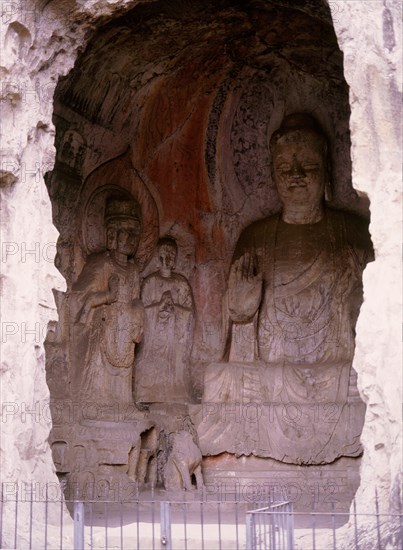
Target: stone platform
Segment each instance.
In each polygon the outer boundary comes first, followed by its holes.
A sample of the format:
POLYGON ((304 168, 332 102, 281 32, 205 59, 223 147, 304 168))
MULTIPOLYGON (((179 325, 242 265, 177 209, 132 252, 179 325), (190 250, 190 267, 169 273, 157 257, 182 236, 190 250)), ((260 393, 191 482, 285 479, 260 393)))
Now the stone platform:
POLYGON ((251 456, 236 458, 232 455, 224 453, 218 456, 203 458, 203 473, 205 484, 206 500, 219 500, 223 502, 242 501, 263 505, 270 499, 292 501, 296 512, 327 512, 348 513, 355 493, 359 485, 359 470, 361 459, 343 457, 331 464, 316 466, 303 466, 286 464, 270 459, 263 459, 251 456))

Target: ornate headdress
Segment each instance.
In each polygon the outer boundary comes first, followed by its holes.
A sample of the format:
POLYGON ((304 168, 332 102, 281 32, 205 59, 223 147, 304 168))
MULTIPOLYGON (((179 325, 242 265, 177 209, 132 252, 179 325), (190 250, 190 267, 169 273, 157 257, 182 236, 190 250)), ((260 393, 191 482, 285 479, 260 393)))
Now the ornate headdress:
POLYGON ((141 211, 139 203, 135 200, 130 198, 120 197, 111 197, 106 200, 105 217, 105 221, 109 222, 113 220, 126 219, 130 219, 138 221, 141 223, 141 211))

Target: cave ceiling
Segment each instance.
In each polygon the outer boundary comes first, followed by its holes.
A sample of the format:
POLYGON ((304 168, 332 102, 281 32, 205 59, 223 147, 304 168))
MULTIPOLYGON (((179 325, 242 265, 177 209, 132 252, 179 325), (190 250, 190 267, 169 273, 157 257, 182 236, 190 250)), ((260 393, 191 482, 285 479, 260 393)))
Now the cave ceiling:
POLYGON ((169 87, 169 93, 179 93, 185 88, 188 101, 196 94, 212 94, 228 76, 237 74, 245 67, 268 74, 280 63, 286 63, 296 71, 333 82, 334 87, 342 85, 342 54, 338 48, 328 9, 320 2, 284 2, 252 1, 248 2, 223 0, 216 2, 194 1, 168 2, 163 1, 141 4, 123 16, 104 24, 91 39, 85 52, 79 56, 74 69, 59 85, 56 97, 57 101, 101 126, 121 128, 131 123, 131 118, 147 99, 147 90, 173 79, 177 82, 175 88, 169 87))

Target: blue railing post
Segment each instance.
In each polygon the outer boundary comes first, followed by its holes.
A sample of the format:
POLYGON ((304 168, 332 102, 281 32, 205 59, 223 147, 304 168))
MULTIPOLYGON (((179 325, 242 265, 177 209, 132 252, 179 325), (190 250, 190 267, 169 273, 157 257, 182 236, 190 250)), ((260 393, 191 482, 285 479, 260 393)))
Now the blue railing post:
POLYGON ((82 501, 78 501, 74 500, 74 510, 73 514, 74 520, 74 550, 84 550, 84 504, 82 501))
POLYGON ((171 522, 171 515, 170 502, 160 502, 160 518, 161 540, 161 550, 172 550, 171 522))
POLYGON ((287 516, 287 545, 288 550, 294 550, 294 524, 293 507, 292 503, 288 503, 287 507, 288 511, 287 516))
POLYGON ((253 518, 252 514, 247 513, 246 516, 246 550, 253 550, 255 549, 254 540, 253 542, 254 532, 252 522, 253 522, 253 518))

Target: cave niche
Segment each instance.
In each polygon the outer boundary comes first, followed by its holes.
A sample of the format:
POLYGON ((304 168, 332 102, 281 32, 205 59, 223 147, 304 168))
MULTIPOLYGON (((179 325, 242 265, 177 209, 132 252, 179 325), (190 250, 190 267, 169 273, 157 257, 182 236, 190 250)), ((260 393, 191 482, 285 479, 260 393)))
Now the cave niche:
MULTIPOLYGON (((222 358, 226 342, 222 320, 222 299, 225 294, 232 255, 240 232, 253 221, 280 212, 280 201, 272 179, 267 140, 288 113, 301 112, 313 114, 327 135, 331 161, 333 194, 329 203, 333 208, 368 216, 368 203, 352 189, 350 149, 348 88, 343 75, 343 57, 338 47, 328 7, 322 0, 306 2, 298 9, 289 1, 177 1, 140 4, 124 16, 111 20, 99 28, 69 74, 60 81, 55 93, 54 116, 57 155, 54 169, 47 179, 55 225, 59 231, 57 266, 67 281, 67 293, 72 292, 90 254, 102 252, 104 236, 100 230, 103 212, 102 197, 120 195, 134 196, 142 204, 144 231, 140 275, 143 280, 157 269, 156 239, 167 234, 176 240, 178 251, 176 271, 186 278, 192 289, 195 313, 189 369, 189 403, 144 408, 141 427, 129 435, 121 429, 121 451, 111 458, 110 449, 104 448, 98 466, 106 477, 117 480, 130 467, 128 455, 150 456, 143 481, 150 477, 158 443, 149 441, 153 427, 164 434, 182 431, 189 414, 201 405, 205 367, 222 358)), ((203 458, 203 477, 212 494, 243 493, 245 487, 255 483, 262 498, 281 480, 280 489, 302 509, 320 504, 324 510, 335 504, 346 510, 358 485, 359 458, 343 457, 328 465, 290 465, 273 459, 225 453, 203 458)), ((76 399, 76 371, 65 348, 66 330, 71 336, 71 317, 63 318, 63 296, 57 295, 60 322, 47 344, 47 374, 53 410, 52 440, 58 454, 56 466, 61 477, 74 475, 74 464, 85 460, 95 468, 99 451, 89 444, 83 452, 83 440, 95 442, 81 432, 80 419, 74 418, 66 435, 67 409, 76 399)), ((92 471, 81 474, 81 480, 96 480, 92 471)), ((86 421, 101 420, 88 413, 86 421)), ((167 442, 162 454, 170 449, 167 442)), ((157 471, 154 480, 161 481, 157 471)))

